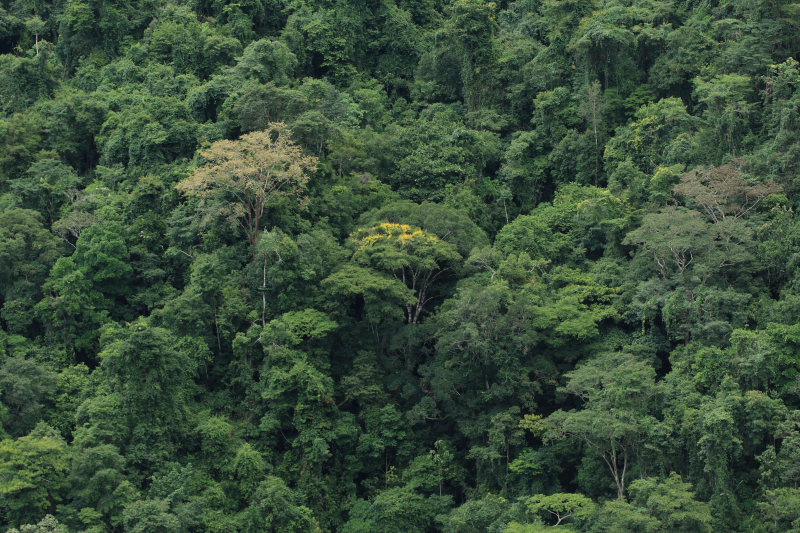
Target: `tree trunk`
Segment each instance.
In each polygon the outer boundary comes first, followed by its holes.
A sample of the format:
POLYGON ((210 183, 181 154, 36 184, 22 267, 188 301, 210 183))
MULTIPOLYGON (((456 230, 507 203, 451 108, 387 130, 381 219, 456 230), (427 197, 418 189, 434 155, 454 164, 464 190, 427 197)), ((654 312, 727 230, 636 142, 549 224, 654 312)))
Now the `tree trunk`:
POLYGON ((266 326, 265 325, 266 305, 266 292, 267 270, 268 254, 265 253, 264 260, 262 276, 261 297, 262 295, 262 308, 261 319, 262 327, 266 326))

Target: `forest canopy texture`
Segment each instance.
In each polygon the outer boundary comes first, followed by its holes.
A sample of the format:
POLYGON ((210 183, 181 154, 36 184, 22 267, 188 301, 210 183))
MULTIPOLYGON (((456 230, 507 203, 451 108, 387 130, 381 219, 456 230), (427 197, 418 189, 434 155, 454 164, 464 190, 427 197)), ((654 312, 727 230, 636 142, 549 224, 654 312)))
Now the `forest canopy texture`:
POLYGON ((0 0, 0 531, 20 533, 800 533, 800 192, 800 4, 778 0, 0 0))

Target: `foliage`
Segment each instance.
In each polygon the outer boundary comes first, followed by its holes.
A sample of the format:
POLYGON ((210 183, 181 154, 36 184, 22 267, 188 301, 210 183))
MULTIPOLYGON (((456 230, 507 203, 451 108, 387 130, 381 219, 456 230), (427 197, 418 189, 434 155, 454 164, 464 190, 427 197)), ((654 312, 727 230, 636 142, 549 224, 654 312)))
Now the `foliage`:
POLYGON ((244 135, 237 141, 218 141, 209 148, 199 153, 207 163, 195 170, 190 177, 178 184, 178 189, 188 196, 197 196, 202 202, 202 206, 207 209, 221 208, 222 212, 238 222, 251 245, 255 246, 265 212, 282 198, 300 197, 309 179, 308 172, 313 171, 316 164, 316 158, 302 155, 300 149, 291 140, 291 133, 283 123, 270 124, 264 131, 244 135))
POLYGON ((587 533, 768 533, 800 530, 800 275, 800 81, 798 8, 792 2, 649 0, 327 0, 16 0, 0 3, 0 527, 18 533, 220 532, 587 533))

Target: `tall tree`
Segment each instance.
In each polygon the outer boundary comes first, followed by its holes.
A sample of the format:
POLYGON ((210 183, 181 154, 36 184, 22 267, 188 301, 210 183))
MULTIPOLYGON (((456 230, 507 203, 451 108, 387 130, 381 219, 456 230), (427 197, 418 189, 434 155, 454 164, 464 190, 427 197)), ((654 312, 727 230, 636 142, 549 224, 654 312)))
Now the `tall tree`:
POLYGON ((353 257, 356 262, 387 273, 407 286, 416 295, 416 303, 406 305, 406 322, 411 324, 419 321, 426 306, 432 299, 430 292, 431 287, 445 270, 447 266, 461 259, 454 245, 444 241, 432 234, 409 225, 386 222, 370 228, 362 228, 353 235, 355 250, 353 257))
MULTIPOLYGON (((645 437, 656 426, 656 421, 650 414, 657 390, 654 381, 655 373, 652 367, 628 354, 617 353, 600 355, 567 374, 567 383, 562 390, 579 398, 584 403, 584 409, 567 411, 558 410, 542 422, 546 438, 557 439, 572 437, 584 443, 589 450, 600 455, 613 478, 618 500, 626 497, 626 485, 638 450, 644 443, 645 437)), ((538 424, 535 418, 530 418, 534 428, 538 424)))
POLYGON ((301 148, 291 140, 291 131, 284 123, 271 123, 265 130, 246 134, 234 141, 223 140, 213 143, 208 149, 200 151, 200 155, 206 162, 176 186, 186 196, 199 198, 203 209, 210 210, 218 209, 237 222, 245 233, 251 246, 255 249, 267 211, 283 199, 291 199, 302 203, 305 189, 310 178, 309 174, 316 169, 317 158, 303 154, 301 148))

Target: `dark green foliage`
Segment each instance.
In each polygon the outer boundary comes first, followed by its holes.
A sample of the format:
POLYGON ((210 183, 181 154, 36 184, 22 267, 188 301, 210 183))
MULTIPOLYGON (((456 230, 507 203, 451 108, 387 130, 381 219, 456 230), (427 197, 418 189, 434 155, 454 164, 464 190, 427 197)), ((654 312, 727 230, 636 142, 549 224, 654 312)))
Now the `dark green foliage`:
POLYGON ((42 295, 42 286, 47 278, 48 271, 65 250, 56 237, 43 226, 41 217, 34 211, 16 208, 5 210, 0 213, 0 288, 3 305, 0 315, 5 323, 5 329, 12 333, 23 333, 33 323, 32 308, 42 295))
POLYGON ((130 291, 132 269, 128 263, 130 257, 123 235, 123 226, 117 223, 109 222, 92 226, 81 233, 73 255, 61 258, 55 263, 45 284, 46 296, 37 306, 37 314, 46 324, 48 335, 68 352, 80 357, 94 356, 101 326, 113 319, 118 320, 129 316, 125 309, 124 298, 130 291))
POLYGON ((0 3, 0 530, 16 533, 331 533, 777 533, 800 531, 800 220, 800 22, 797 5, 781 1, 589 0, 130 0, 15 0, 0 3))
POLYGON ((43 417, 47 405, 51 400, 56 388, 56 378, 54 374, 41 366, 37 365, 35 361, 16 357, 6 358, 0 368, 0 400, 7 410, 4 421, 10 434, 16 436, 26 435, 43 417))

